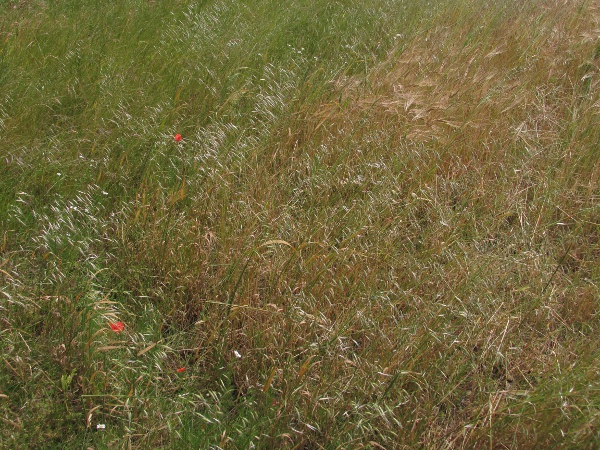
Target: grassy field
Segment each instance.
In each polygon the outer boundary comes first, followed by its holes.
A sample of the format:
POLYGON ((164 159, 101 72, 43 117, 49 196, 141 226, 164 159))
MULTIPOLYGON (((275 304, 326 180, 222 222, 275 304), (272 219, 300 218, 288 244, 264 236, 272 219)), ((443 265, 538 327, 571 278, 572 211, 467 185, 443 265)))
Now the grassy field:
POLYGON ((400 449, 598 449, 600 433, 600 5, 597 0, 447 0, 335 0, 204 0, 152 1, 0 0, 0 448, 400 449))

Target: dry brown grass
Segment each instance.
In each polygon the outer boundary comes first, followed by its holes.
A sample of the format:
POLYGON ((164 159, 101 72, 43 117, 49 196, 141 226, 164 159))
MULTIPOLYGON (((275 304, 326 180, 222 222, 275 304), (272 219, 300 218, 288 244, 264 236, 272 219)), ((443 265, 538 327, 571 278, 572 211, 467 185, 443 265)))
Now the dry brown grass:
MULTIPOLYGON (((406 393, 414 373, 416 383, 406 399, 421 444, 438 448, 502 446, 525 448, 547 445, 556 438, 531 438, 535 426, 522 411, 520 397, 552 379, 558 367, 575 367, 582 356, 581 338, 597 337, 598 286, 592 282, 598 275, 600 217, 598 213, 600 163, 597 156, 600 120, 598 106, 600 9, 596 3, 544 1, 481 10, 479 1, 457 10, 449 9, 432 20, 432 26, 400 46, 366 77, 343 77, 334 81, 337 100, 322 104, 307 119, 312 149, 327 149, 326 164, 335 165, 338 158, 349 157, 345 170, 349 177, 360 162, 377 160, 385 165, 402 159, 397 185, 387 183, 389 207, 372 214, 370 219, 380 227, 375 244, 384 255, 400 242, 409 254, 397 255, 389 270, 380 255, 369 257, 373 249, 355 242, 364 252, 359 266, 365 278, 383 276, 382 288, 398 293, 398 286, 411 287, 392 302, 402 318, 373 306, 360 310, 376 321, 382 332, 355 324, 344 332, 354 338, 361 360, 328 366, 328 374, 346 380, 350 366, 362 374, 408 374, 402 389, 406 393), (424 335, 414 331, 404 348, 402 336, 391 330, 414 321, 422 323, 424 335), (507 428, 492 437, 492 422, 498 420, 507 428), (367 363, 394 354, 378 366, 367 363), (358 151, 342 154, 336 152, 354 146, 358 151), (438 386, 446 382, 454 384, 448 391, 438 386), (437 366, 444 377, 431 376, 437 366), (427 385, 417 381, 428 372, 427 385)), ((334 323, 340 320, 338 309, 319 309, 334 323)), ((331 277, 349 279, 352 267, 331 277)), ((401 442, 410 442, 411 433, 403 430, 401 442)), ((364 392, 377 391, 375 380, 364 392)), ((326 189, 319 192, 327 199, 333 194, 326 189)), ((561 422, 550 415, 548 424, 561 422)))
POLYGON ((596 117, 598 105, 588 103, 598 70, 595 49, 600 28, 598 7, 595 3, 581 5, 574 2, 545 1, 527 3, 521 7, 507 7, 499 12, 496 7, 488 14, 476 3, 471 3, 472 15, 465 15, 463 9, 445 11, 435 19, 433 26, 402 45, 368 76, 367 85, 349 80, 337 80, 342 96, 351 106, 342 116, 346 118, 368 115, 371 124, 380 124, 388 133, 392 130, 409 140, 447 145, 452 142, 465 149, 519 142, 528 147, 552 146, 564 137, 565 127, 572 123, 571 114, 593 108, 591 118, 596 117))

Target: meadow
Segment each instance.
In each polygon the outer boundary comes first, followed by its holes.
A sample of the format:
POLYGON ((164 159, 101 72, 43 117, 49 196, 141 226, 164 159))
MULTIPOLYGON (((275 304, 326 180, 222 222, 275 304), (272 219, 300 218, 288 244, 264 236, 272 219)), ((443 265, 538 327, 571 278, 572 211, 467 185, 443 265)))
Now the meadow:
POLYGON ((280 449, 598 449, 600 434, 600 10, 598 0, 360 0, 173 0, 0 0, 0 447, 82 449, 280 449))

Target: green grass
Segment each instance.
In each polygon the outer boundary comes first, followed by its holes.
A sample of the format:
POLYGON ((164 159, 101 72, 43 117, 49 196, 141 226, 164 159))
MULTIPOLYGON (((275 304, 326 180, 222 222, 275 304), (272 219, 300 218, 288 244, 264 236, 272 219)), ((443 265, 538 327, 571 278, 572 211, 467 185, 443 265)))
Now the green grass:
POLYGON ((600 384, 600 187, 599 8, 595 2, 453 0, 448 2, 369 0, 267 2, 263 1, 0 1, 0 448, 559 448, 595 448, 599 442, 600 384), (120 334, 109 327, 118 321, 126 325, 120 334))

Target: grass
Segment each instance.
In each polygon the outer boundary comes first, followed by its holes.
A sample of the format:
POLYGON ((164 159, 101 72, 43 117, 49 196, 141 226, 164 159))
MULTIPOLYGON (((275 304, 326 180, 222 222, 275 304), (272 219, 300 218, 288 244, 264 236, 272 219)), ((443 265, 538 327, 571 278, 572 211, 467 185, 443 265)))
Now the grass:
POLYGON ((596 448, 599 436, 600 179, 599 10, 596 2, 454 0, 440 4, 423 1, 268 2, 259 0, 76 2, 0 1, 0 401, 0 446, 8 448, 596 448), (125 325, 119 333, 110 328, 118 321, 125 325))

